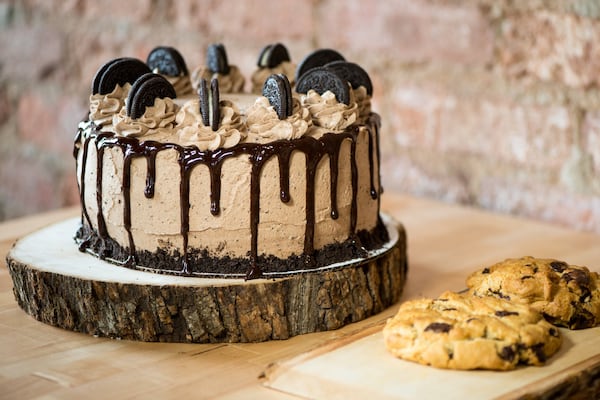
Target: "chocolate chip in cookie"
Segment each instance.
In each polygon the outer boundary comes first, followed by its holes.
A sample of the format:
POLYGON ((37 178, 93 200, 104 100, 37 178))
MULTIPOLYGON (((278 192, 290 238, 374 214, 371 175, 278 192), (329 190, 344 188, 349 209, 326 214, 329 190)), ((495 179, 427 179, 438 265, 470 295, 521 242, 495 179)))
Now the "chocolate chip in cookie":
POLYGON ((188 75, 188 70, 185 62, 179 51, 173 47, 167 46, 160 46, 153 49, 148 55, 146 63, 152 72, 167 76, 174 77, 184 75, 188 75))
POLYGON ((310 89, 314 90, 321 95, 327 91, 331 91, 335 96, 338 102, 349 105, 350 99, 350 87, 348 82, 334 72, 324 67, 313 68, 303 75, 300 78, 296 83, 296 92, 306 94, 310 89))
POLYGON ((260 68, 273 68, 286 61, 290 61, 290 57, 288 51, 286 47, 280 43, 276 43, 274 44, 270 44, 264 47, 261 52, 258 58, 257 65, 260 68))
POLYGON ((137 79, 132 86, 128 96, 126 114, 133 119, 137 119, 144 115, 146 108, 154 105, 155 99, 160 98, 176 98, 176 94, 174 88, 165 78, 158 74, 151 73, 147 73, 137 79))
POLYGON ((452 329, 452 325, 446 323, 438 322, 432 322, 434 323, 430 323, 425 329, 424 332, 430 331, 438 333, 447 333, 452 329))
POLYGON ((135 58, 125 57, 111 60, 99 68, 94 77, 92 87, 92 94, 99 94, 104 95, 112 92, 117 85, 123 86, 126 83, 133 84, 138 78, 147 73, 151 72, 150 68, 143 62, 135 58))

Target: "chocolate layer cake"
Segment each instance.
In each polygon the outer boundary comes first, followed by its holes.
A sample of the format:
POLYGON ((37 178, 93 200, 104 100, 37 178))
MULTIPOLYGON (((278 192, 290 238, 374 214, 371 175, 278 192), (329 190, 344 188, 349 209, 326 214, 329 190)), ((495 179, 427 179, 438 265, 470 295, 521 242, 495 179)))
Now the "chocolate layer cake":
POLYGON ((253 278, 283 276, 335 265, 366 256, 388 240, 387 231, 380 218, 379 130, 381 118, 371 110, 372 87, 368 75, 356 64, 323 56, 323 50, 310 54, 297 66, 298 76, 288 77, 291 62, 286 49, 279 44, 263 48, 253 77, 266 76, 261 95, 240 92, 246 84, 237 67, 229 65, 223 45, 209 46, 205 63, 190 75, 181 55, 174 48, 160 47, 151 52, 146 62, 130 58, 114 59, 101 67, 93 80, 89 119, 80 123, 74 146, 82 211, 81 226, 75 236, 80 249, 126 267, 170 274, 253 278))

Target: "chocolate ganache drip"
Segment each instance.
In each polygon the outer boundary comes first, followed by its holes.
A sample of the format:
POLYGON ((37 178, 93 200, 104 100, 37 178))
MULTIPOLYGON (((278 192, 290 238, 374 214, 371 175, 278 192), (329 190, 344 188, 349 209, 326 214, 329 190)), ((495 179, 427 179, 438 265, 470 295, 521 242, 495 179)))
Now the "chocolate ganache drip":
MULTIPOLYGON (((118 136, 112 133, 102 132, 90 122, 90 130, 87 136, 80 130, 76 138, 74 153, 76 158, 82 150, 80 176, 80 198, 82 205, 82 227, 78 238, 80 250, 96 252, 102 258, 107 256, 106 250, 112 246, 106 227, 103 211, 103 162, 105 149, 119 148, 123 155, 123 174, 122 179, 124 228, 127 233, 129 244, 126 256, 119 262, 130 268, 139 268, 135 242, 132 232, 131 209, 131 166, 134 158, 145 158, 147 167, 147 173, 144 194, 146 198, 153 198, 156 178, 156 158, 158 153, 169 149, 177 151, 180 170, 180 232, 183 242, 179 271, 158 271, 192 276, 202 268, 194 265, 199 260, 191 260, 189 247, 190 219, 190 176, 197 165, 207 166, 210 176, 210 213, 215 216, 220 215, 221 171, 224 160, 233 157, 247 156, 251 163, 250 192, 250 222, 251 242, 249 252, 249 262, 245 272, 246 280, 264 276, 258 249, 260 216, 260 179, 262 170, 267 161, 276 156, 278 161, 280 186, 280 200, 285 203, 290 201, 289 172, 292 153, 298 151, 304 154, 306 162, 306 223, 304 239, 303 269, 316 267, 314 256, 315 214, 315 178, 318 164, 326 155, 329 159, 330 177, 330 214, 332 219, 338 219, 337 193, 339 153, 343 143, 348 140, 350 144, 351 178, 352 192, 348 240, 359 247, 359 252, 364 253, 357 231, 358 168, 356 158, 356 143, 362 128, 354 126, 342 133, 328 133, 317 139, 307 136, 292 140, 279 140, 264 144, 243 142, 233 147, 202 151, 196 147, 150 141, 141 141, 137 138, 118 136), (101 244, 92 250, 93 225, 86 206, 85 191, 85 180, 87 160, 91 144, 95 146, 97 158, 96 192, 97 210, 97 236, 101 244)), ((366 133, 368 137, 370 180, 370 196, 377 200, 379 195, 375 187, 375 161, 373 153, 374 146, 378 146, 377 128, 380 122, 377 114, 371 114, 366 124, 366 133)))

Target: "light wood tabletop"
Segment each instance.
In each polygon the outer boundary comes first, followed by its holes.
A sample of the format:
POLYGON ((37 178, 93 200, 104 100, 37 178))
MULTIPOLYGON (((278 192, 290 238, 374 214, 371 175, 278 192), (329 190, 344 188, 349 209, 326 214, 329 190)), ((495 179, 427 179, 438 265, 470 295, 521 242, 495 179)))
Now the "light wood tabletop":
MULTIPOLYGON (((15 240, 44 226, 78 215, 80 209, 76 207, 0 223, 0 395, 1 399, 162 398, 235 398, 294 399, 299 397, 285 392, 285 387, 277 390, 265 384, 264 374, 275 366, 306 353, 344 341, 363 332, 376 332, 397 309, 396 304, 377 315, 334 331, 302 335, 286 340, 246 344, 180 344, 148 343, 98 338, 49 326, 35 320, 19 308, 12 292, 12 282, 6 267, 5 257, 15 240)), ((474 209, 386 192, 381 203, 383 210, 405 225, 408 236, 408 279, 402 300, 423 296, 434 296, 445 290, 462 290, 465 276, 471 271, 507 258, 528 255, 561 259, 573 264, 589 266, 592 270, 600 271, 600 236, 534 221, 494 214, 474 209)), ((343 369, 345 365, 331 365, 331 369, 343 369)))

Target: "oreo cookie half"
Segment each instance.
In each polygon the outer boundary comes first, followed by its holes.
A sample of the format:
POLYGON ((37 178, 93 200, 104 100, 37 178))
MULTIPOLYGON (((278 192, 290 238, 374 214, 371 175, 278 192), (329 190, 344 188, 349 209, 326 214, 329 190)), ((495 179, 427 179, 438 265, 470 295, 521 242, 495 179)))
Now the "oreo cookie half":
POLYGON ((353 89, 356 89, 361 86, 365 87, 368 95, 372 96, 373 87, 369 76, 365 70, 357 64, 344 61, 335 61, 325 65, 326 68, 334 72, 343 79, 349 82, 353 89))
POLYGON ((350 91, 348 82, 337 74, 326 67, 316 67, 303 74, 296 83, 296 92, 306 94, 311 88, 321 95, 328 90, 334 94, 338 102, 349 105, 350 97, 350 91))
POLYGON ((95 74, 92 83, 92 94, 97 94, 99 93, 100 83, 102 76, 105 72, 108 67, 113 63, 123 59, 124 58, 117 58, 107 62, 100 67, 95 74))
POLYGON ((227 55, 223 44, 211 44, 208 48, 207 53, 207 57, 206 64, 209 70, 214 73, 220 73, 225 75, 229 73, 230 68, 228 62, 227 55))
POLYGON ((210 126, 210 121, 209 104, 208 106, 209 100, 209 93, 206 79, 202 78, 200 81, 198 88, 199 104, 199 110, 202 120, 204 126, 210 126))
POLYGON ((92 94, 107 94, 113 91, 117 84, 122 86, 128 82, 132 84, 141 76, 151 71, 147 65, 139 59, 125 57, 115 59, 102 66, 97 72, 92 85, 92 94))
POLYGON ((266 45, 262 50, 260 54, 257 62, 257 66, 261 68, 273 68, 285 61, 290 61, 290 57, 286 47, 280 43, 266 45))
POLYGON ((345 61, 345 58, 338 52, 332 49, 319 49, 307 55, 298 65, 296 72, 296 81, 298 81, 302 75, 311 69, 317 67, 323 66, 334 61, 345 61))
POLYGON ((219 127, 220 117, 220 107, 219 103, 220 99, 218 84, 218 79, 211 79, 210 90, 208 89, 208 85, 205 79, 201 79, 199 87, 200 113, 202 117, 203 124, 206 126, 210 126, 213 131, 217 131, 219 127))
POLYGON ((293 102, 290 82, 284 74, 273 74, 267 78, 263 87, 262 93, 264 97, 266 97, 277 113, 279 120, 284 119, 291 115, 293 111, 293 102))
POLYGON ((168 76, 174 77, 182 75, 188 75, 188 70, 185 61, 179 51, 172 47, 166 46, 160 46, 153 49, 148 55, 146 63, 148 65, 152 72, 168 76))
POLYGON ((127 115, 133 119, 137 119, 144 115, 146 107, 154 105, 155 98, 176 98, 176 94, 172 85, 161 75, 153 73, 148 73, 143 75, 134 82, 129 93, 127 101, 127 115))

